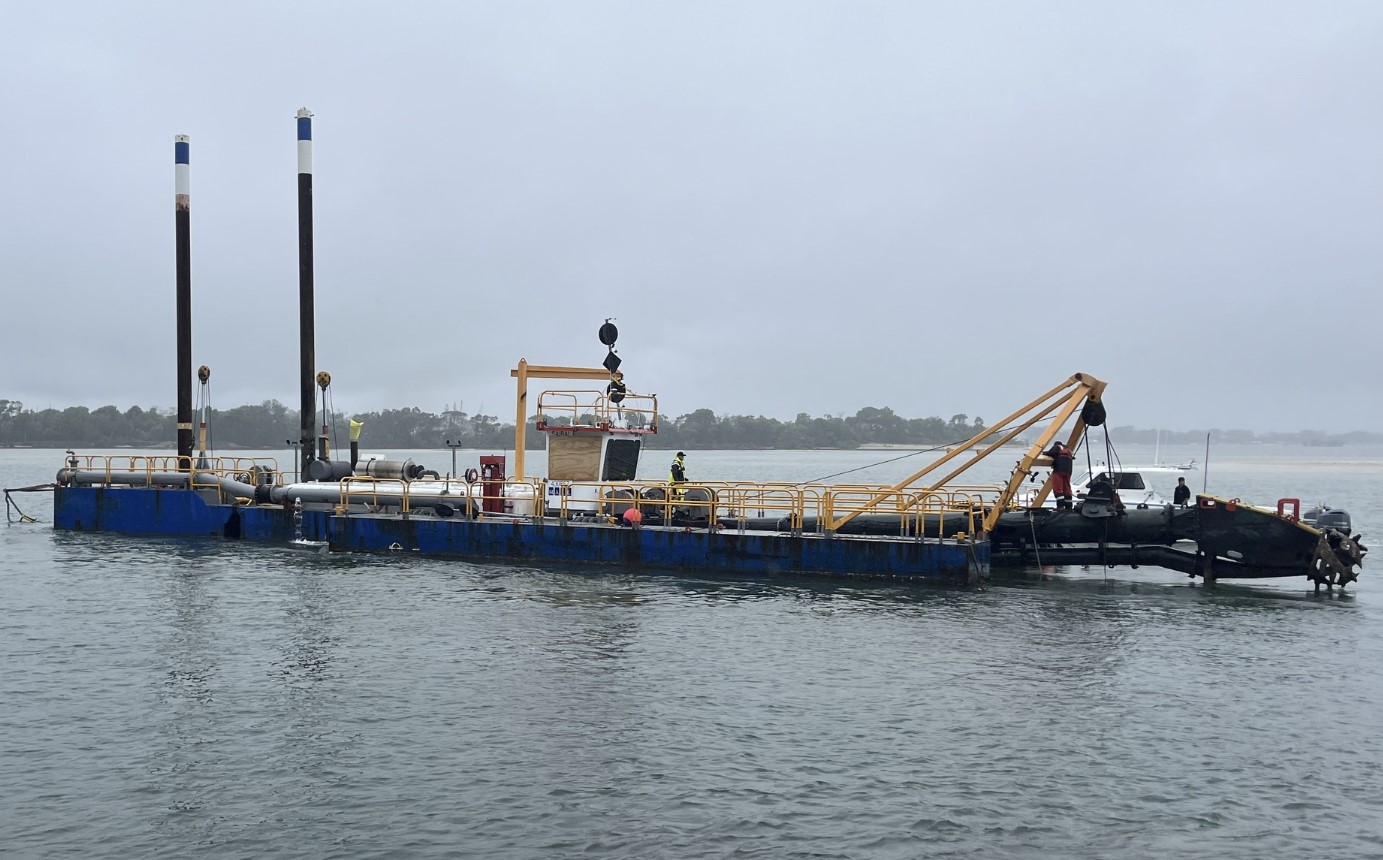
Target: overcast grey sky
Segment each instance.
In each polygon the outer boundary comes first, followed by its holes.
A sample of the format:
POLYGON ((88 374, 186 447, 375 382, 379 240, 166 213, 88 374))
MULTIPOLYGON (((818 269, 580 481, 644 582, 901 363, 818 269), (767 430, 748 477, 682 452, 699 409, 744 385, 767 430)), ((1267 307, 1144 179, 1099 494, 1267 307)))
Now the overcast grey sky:
POLYGON ((909 417, 962 412, 994 421, 1078 370, 1107 379, 1110 423, 1172 428, 1378 429, 1383 211, 1383 3, 1187 2, 504 2, 480 3, 8 3, 0 36, 3 328, 1 395, 32 407, 175 405, 173 136, 190 134, 194 363, 211 365, 215 406, 298 399, 295 110, 307 105, 314 118, 317 356, 344 411, 455 404, 512 420, 515 361, 597 366, 605 354, 595 330, 615 316, 628 382, 676 416, 697 408, 788 418, 886 405, 909 417))

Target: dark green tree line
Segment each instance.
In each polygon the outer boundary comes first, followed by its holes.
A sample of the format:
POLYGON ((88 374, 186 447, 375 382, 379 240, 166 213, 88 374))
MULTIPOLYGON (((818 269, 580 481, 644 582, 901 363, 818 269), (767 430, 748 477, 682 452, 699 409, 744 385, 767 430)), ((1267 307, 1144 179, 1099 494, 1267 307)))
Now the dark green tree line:
MULTIPOLYGON (((960 442, 985 427, 983 420, 958 413, 950 417, 905 418, 886 407, 865 407, 852 416, 814 416, 801 412, 790 422, 762 416, 738 415, 719 416, 705 407, 675 418, 663 417, 658 434, 648 438, 648 447, 692 449, 774 449, 851 448, 873 444, 928 446, 960 442)), ((0 445, 89 449, 118 446, 153 449, 176 448, 176 418, 174 410, 133 406, 123 412, 113 406, 28 410, 18 401, 0 399, 0 445)), ((437 414, 412 407, 360 413, 350 417, 363 422, 362 447, 368 450, 440 448, 448 442, 461 447, 498 450, 513 447, 514 427, 491 416, 448 411, 437 414)), ((289 444, 299 436, 298 412, 275 400, 223 410, 212 410, 208 421, 212 448, 274 450, 289 444)), ((1218 443, 1245 444, 1253 442, 1362 444, 1383 442, 1383 434, 1360 432, 1332 435, 1314 431, 1262 434, 1239 430, 1155 431, 1123 426, 1111 430, 1120 443, 1203 444, 1208 431, 1218 443)), ((346 448, 348 440, 345 416, 334 421, 335 447, 346 448)), ((529 420, 528 448, 541 448, 545 442, 529 420)))
MULTIPOLYGON (((959 414, 948 422, 938 418, 905 419, 886 408, 866 407, 853 416, 812 416, 803 412, 791 421, 748 415, 717 416, 711 409, 699 409, 676 418, 663 418, 658 435, 648 438, 650 447, 754 449, 787 448, 850 448, 872 443, 929 445, 962 440, 984 426, 959 414)), ((19 401, 0 400, 0 446, 83 448, 121 446, 158 449, 176 447, 176 416, 172 409, 131 407, 123 412, 114 407, 26 410, 19 401)), ((362 446, 366 448, 434 448, 449 443, 463 447, 501 449, 513 446, 514 427, 491 416, 452 411, 435 414, 412 407, 360 413, 350 417, 363 423, 362 446)), ((299 436, 299 413, 274 399, 258 404, 210 410, 208 421, 211 448, 275 450, 289 444, 299 436)), ((345 447, 348 439, 345 416, 332 422, 336 448, 345 447)), ((529 447, 541 447, 544 440, 529 421, 529 447)))

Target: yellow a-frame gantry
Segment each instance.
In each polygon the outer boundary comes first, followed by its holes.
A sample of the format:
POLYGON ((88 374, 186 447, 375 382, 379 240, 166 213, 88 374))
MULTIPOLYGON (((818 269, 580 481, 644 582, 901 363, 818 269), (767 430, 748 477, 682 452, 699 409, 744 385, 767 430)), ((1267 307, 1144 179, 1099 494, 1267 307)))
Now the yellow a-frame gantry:
POLYGON ((525 458, 528 388, 528 379, 534 378, 577 379, 610 379, 610 371, 602 368, 589 368, 539 365, 529 365, 525 359, 520 359, 516 368, 511 371, 511 377, 517 378, 517 402, 515 440, 515 471, 514 480, 521 481, 525 479, 525 458))

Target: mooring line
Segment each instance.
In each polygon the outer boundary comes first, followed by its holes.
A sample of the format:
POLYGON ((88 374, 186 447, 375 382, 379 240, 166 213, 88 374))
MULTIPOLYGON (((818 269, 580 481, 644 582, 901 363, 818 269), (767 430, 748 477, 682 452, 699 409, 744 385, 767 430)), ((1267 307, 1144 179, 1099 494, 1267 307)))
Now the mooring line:
POLYGON ((57 486, 52 483, 17 488, 7 488, 3 490, 5 498, 7 523, 13 523, 12 511, 18 514, 20 524, 39 523, 37 519, 24 513, 12 498, 10 493, 17 492, 27 492, 50 491, 57 486))

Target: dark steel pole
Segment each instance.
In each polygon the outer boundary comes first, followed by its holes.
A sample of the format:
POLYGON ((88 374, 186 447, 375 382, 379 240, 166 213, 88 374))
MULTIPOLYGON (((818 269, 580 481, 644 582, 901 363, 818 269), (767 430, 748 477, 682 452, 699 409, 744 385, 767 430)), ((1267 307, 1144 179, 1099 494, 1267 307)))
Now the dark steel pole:
POLYGON ((189 136, 179 134, 175 139, 175 195, 176 281, 177 421, 177 451, 179 468, 189 468, 193 447, 191 341, 190 231, 189 136))
POLYGON ((312 176, 312 159, 311 112, 305 107, 297 112, 299 239, 300 285, 300 470, 306 476, 308 463, 313 459, 316 420, 314 383, 315 365, 312 176))

